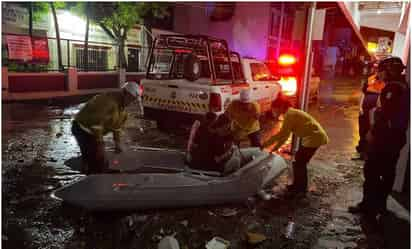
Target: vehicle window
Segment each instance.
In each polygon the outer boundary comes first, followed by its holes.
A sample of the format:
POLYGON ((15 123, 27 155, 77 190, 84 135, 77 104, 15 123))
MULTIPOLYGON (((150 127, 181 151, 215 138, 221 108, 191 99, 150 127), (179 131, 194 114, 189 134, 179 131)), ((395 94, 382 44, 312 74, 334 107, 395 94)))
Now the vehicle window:
POLYGON ((154 49, 152 54, 151 63, 149 70, 149 73, 155 75, 156 78, 161 78, 162 76, 160 75, 165 74, 169 74, 170 71, 173 58, 173 51, 165 49, 154 49))
POLYGON ((234 71, 235 81, 244 81, 244 77, 241 64, 239 55, 235 53, 231 53, 231 59, 233 71, 234 71))
POLYGON ((235 79, 236 80, 244 80, 244 78, 241 68, 241 64, 238 62, 232 62, 232 66, 234 71, 235 79))
POLYGON ((269 70, 265 64, 261 63, 252 63, 250 64, 252 76, 253 81, 261 81, 270 80, 273 78, 269 70))
POLYGON ((231 82, 232 78, 228 56, 228 49, 223 43, 219 42, 211 42, 211 45, 210 45, 212 52, 213 57, 213 61, 216 73, 216 80, 218 81, 231 82))

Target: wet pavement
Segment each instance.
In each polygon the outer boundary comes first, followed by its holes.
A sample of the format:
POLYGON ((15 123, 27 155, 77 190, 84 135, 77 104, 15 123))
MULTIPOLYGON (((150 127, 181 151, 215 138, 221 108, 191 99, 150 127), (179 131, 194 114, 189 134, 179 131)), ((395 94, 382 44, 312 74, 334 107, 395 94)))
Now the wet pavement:
MULTIPOLYGON (((266 202, 255 198, 243 204, 121 213, 92 213, 64 205, 50 196, 52 191, 83 176, 79 171, 79 149, 70 131, 72 118, 80 105, 2 104, 2 246, 6 248, 156 248, 160 239, 167 235, 174 235, 182 248, 205 248, 205 244, 217 235, 230 242, 230 248, 328 248, 410 248, 409 212, 404 211, 392 200, 389 205, 395 212, 381 219, 383 225, 373 226, 346 211, 348 205, 354 204, 361 199, 362 161, 351 160, 357 140, 357 117, 360 80, 325 80, 321 85, 321 98, 310 106, 310 113, 317 118, 329 134, 330 143, 319 149, 309 165, 310 183, 308 196, 300 199, 285 199, 281 193, 289 180, 287 172, 278 179, 274 186, 274 198, 266 202), (266 240, 254 245, 247 242, 246 235, 248 231, 265 235, 266 240), (291 239, 284 236, 287 225, 291 219, 296 224, 291 239)), ((133 114, 126 124, 125 135, 125 146, 148 146, 175 149, 184 149, 187 138, 188 127, 182 127, 174 131, 159 131, 151 121, 136 119, 133 114)), ((264 124, 267 136, 274 132, 269 121, 264 124)), ((106 138, 108 148, 112 147, 111 136, 106 138)), ((136 113, 132 106, 131 113, 136 113)))

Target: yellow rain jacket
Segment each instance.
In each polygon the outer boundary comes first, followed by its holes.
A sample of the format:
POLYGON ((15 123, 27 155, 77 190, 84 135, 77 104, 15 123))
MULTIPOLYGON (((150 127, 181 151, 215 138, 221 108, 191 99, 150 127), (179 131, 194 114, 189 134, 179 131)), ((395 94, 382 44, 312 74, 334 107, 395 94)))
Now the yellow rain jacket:
POLYGON ((82 108, 76 116, 75 119, 83 130, 95 136, 98 141, 103 141, 103 135, 113 131, 113 136, 115 141, 119 141, 121 129, 127 119, 127 114, 124 108, 123 101, 119 93, 108 93, 95 96, 82 108))
POLYGON ((264 147, 268 147, 276 142, 276 146, 272 149, 275 151, 286 142, 289 137, 291 133, 293 133, 302 139, 302 146, 310 148, 315 148, 328 143, 329 139, 325 131, 317 121, 311 116, 307 113, 303 111, 293 108, 289 108, 285 115, 282 127, 280 131, 269 139, 263 144, 264 147))
POLYGON ((254 102, 248 103, 248 108, 244 108, 245 104, 240 102, 239 100, 235 100, 227 107, 226 113, 231 121, 231 128, 234 133, 234 137, 239 140, 247 138, 248 135, 260 130, 259 116, 260 112, 260 108, 258 103, 254 102))

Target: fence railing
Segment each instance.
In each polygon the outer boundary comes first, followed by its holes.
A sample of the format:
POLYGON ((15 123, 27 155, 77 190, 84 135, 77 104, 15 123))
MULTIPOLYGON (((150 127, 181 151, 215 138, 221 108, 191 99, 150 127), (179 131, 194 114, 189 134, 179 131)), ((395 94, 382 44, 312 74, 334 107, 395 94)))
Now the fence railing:
MULTIPOLYGON (((84 58, 84 41, 80 40, 66 39, 60 39, 62 63, 64 70, 70 67, 74 67, 79 71, 116 71, 119 67, 119 48, 116 43, 88 41, 88 57, 87 68, 84 58)), ((49 62, 46 64, 41 64, 21 61, 9 60, 7 43, 5 37, 7 35, 23 35, 19 34, 2 33, 2 65, 8 67, 9 72, 36 72, 59 71, 58 62, 57 40, 53 37, 47 37, 49 54, 49 62)), ((128 63, 127 72, 142 72, 146 71, 146 67, 145 63, 150 49, 148 47, 134 46, 126 46, 125 51, 126 59, 128 63)))

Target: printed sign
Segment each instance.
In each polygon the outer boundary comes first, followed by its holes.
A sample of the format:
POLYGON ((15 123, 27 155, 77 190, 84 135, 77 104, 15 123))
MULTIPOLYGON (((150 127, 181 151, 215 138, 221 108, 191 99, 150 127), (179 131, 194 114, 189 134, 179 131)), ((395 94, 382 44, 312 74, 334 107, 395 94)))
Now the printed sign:
MULTIPOLYGON (((3 29, 9 27, 29 28, 29 13, 27 8, 23 8, 9 2, 2 2, 2 19, 3 29)), ((49 30, 49 13, 42 15, 34 20, 33 21, 33 29, 37 30, 41 29, 42 30, 49 30)))
POLYGON ((32 40, 32 55, 33 63, 46 64, 50 63, 49 62, 49 56, 48 39, 45 37, 33 37, 32 40))
POLYGON ((32 47, 31 40, 29 36, 25 36, 7 35, 6 38, 8 49, 8 58, 11 60, 19 60, 28 61, 32 60, 32 47))
POLYGON ((28 9, 19 7, 12 4, 5 3, 3 4, 2 5, 2 23, 6 24, 17 25, 15 26, 28 25, 29 20, 28 9))
POLYGON ((7 35, 6 38, 8 50, 8 60, 15 60, 19 61, 35 63, 48 64, 49 62, 49 54, 48 41, 46 37, 34 37, 30 39, 30 36, 7 35))

